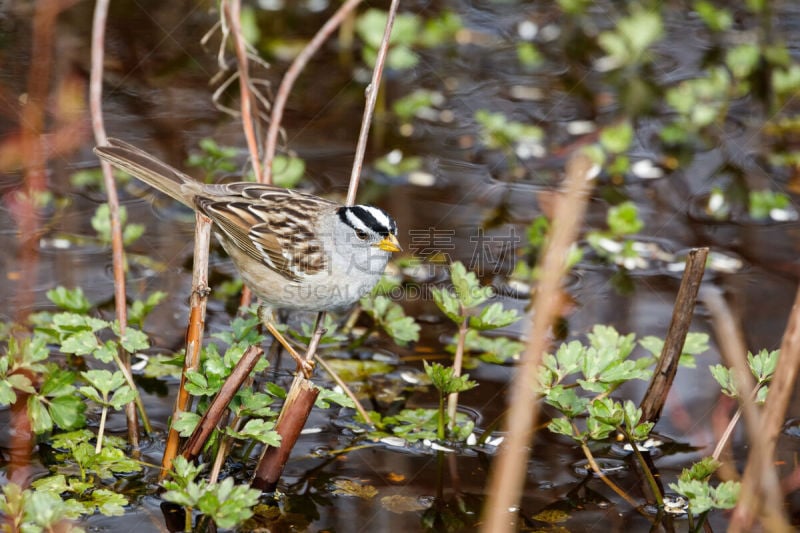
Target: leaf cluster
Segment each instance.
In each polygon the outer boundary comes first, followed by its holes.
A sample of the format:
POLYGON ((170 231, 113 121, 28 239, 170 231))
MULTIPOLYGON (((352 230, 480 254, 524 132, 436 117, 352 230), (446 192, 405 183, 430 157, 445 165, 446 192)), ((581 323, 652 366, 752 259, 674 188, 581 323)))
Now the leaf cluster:
POLYGON ((203 468, 203 465, 196 466, 179 455, 173 463, 173 467, 171 479, 165 480, 162 484, 167 491, 161 496, 164 500, 196 510, 212 519, 221 528, 232 528, 242 523, 253 516, 253 508, 258 502, 261 492, 246 485, 235 485, 233 478, 229 477, 217 483, 211 483, 205 480, 197 479, 203 468))
MULTIPOLYGON (((762 350, 755 355, 749 352, 747 356, 747 363, 750 370, 756 381, 755 389, 751 392, 756 403, 763 404, 766 400, 769 388, 768 384, 773 379, 779 355, 779 350, 770 351, 766 350, 762 350)), ((732 370, 720 364, 709 366, 710 373, 719 384, 724 394, 733 398, 737 398, 741 395, 737 388, 732 370)))
MULTIPOLYGON (((608 398, 621 384, 634 379, 646 380, 650 378, 656 354, 660 352, 663 341, 649 336, 641 340, 639 344, 655 355, 634 359, 630 358, 636 343, 635 334, 621 335, 612 327, 596 325, 588 336, 589 343, 585 345, 577 341, 562 344, 555 354, 546 354, 539 370, 538 382, 546 403, 557 409, 564 417, 552 420, 549 426, 551 431, 569 436, 579 441, 606 439, 613 430, 620 430, 633 441, 645 440, 652 428, 651 423, 639 423, 641 413, 631 401, 618 402, 608 398), (578 417, 586 417, 586 430, 580 430, 574 422, 578 417), (578 394, 578 390, 595 394, 593 399, 578 394), (567 378, 573 378, 575 382, 567 382, 567 378)), ((708 338, 706 334, 690 333, 684 346, 687 355, 694 355, 706 350, 708 338)))

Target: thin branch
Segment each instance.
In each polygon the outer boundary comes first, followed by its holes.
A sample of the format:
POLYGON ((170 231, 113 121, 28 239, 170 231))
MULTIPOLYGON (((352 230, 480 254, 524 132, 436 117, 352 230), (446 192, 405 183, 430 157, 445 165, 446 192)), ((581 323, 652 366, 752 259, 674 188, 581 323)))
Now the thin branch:
POLYGON ((361 174, 372 117, 379 90, 393 24, 400 0, 392 0, 387 16, 387 21, 383 37, 378 51, 371 81, 366 90, 367 98, 351 174, 347 197, 346 206, 354 204, 361 174))
POLYGON ((244 131, 255 175, 259 177, 262 173, 256 133, 253 119, 251 87, 249 72, 247 48, 241 27, 240 14, 241 0, 227 0, 224 4, 224 10, 229 21, 236 52, 239 75, 240 99, 241 113, 244 131))
POLYGON ((581 443, 581 448, 586 458, 591 469, 597 477, 598 477, 611 489, 619 496, 627 502, 634 509, 643 514, 640 508, 640 504, 636 501, 608 477, 602 470, 597 463, 590 449, 586 443, 581 443))
MULTIPOLYGON (((185 350, 184 365, 179 389, 172 417, 173 424, 181 413, 186 411, 190 398, 186 387, 186 375, 189 370, 196 370, 199 365, 205 319, 207 298, 209 293, 208 282, 208 263, 211 229, 211 220, 200 213, 196 213, 192 292, 190 299, 190 314, 186 337, 187 342, 185 350)), ((180 436, 174 428, 170 427, 163 457, 161 476, 165 477, 171 468, 172 462, 178 452, 180 441, 180 436)))
MULTIPOLYGON (((773 428, 761 421, 779 420, 778 430, 783 423, 784 409, 778 409, 778 416, 771 414, 769 405, 760 413, 749 394, 739 394, 738 399, 745 421, 750 448, 746 470, 739 502, 729 525, 729 532, 752 531, 752 523, 760 508, 763 513, 763 523, 767 531, 779 533, 793 531, 786 518, 783 507, 783 497, 773 459, 777 431, 772 432, 773 428)), ((755 389, 754 379, 746 363, 747 348, 742 333, 720 291, 717 287, 709 287, 703 290, 703 301, 710 311, 713 325, 723 359, 732 372, 737 391, 746 391, 755 389)), ((785 384, 792 385, 797 368, 796 361, 792 361, 792 355, 797 357, 800 353, 795 345, 788 348, 787 352, 795 351, 784 359, 782 350, 775 376, 779 380, 781 368, 780 360, 789 360, 794 368, 783 368, 793 380, 785 384)), ((797 313, 800 302, 800 292, 783 342, 792 336, 791 329, 800 327, 800 317, 797 313)), ((796 334, 800 329, 794 329, 796 334)), ((793 339, 790 344, 799 339, 793 339)))
POLYGON ((709 248, 697 248, 689 252, 680 287, 676 299, 670 324, 666 334, 664 345, 646 393, 641 403, 642 414, 641 421, 656 423, 660 417, 663 407, 677 371, 680 358, 688 331, 692 321, 695 304, 704 272, 709 248))
POLYGON ((370 418, 367 412, 361 403, 352 391, 333 368, 328 365, 322 357, 315 355, 314 359, 329 375, 354 403, 356 409, 367 425, 374 429, 375 425, 370 418))
POLYGON ((542 277, 533 295, 530 338, 511 386, 508 400, 509 408, 506 439, 490 469, 487 494, 489 495, 483 511, 484 519, 480 530, 486 533, 501 533, 515 531, 517 514, 509 511, 518 506, 526 471, 521 465, 526 465, 539 407, 536 378, 542 355, 549 345, 550 331, 558 313, 558 294, 567 269, 566 264, 570 247, 575 240, 582 222, 588 199, 590 187, 589 179, 594 166, 588 156, 579 154, 572 157, 567 164, 565 186, 566 191, 557 201, 552 232, 540 265, 542 277))
POLYGON ((347 16, 362 0, 348 0, 331 16, 312 39, 296 57, 284 75, 276 95, 272 110, 265 146, 263 164, 263 174, 257 174, 259 181, 263 183, 272 183, 272 166, 275 156, 279 131, 285 106, 294 83, 311 58, 347 16))
POLYGON ((220 419, 235 395, 249 376, 263 354, 263 350, 257 346, 250 346, 241 357, 197 425, 194 432, 187 441, 181 454, 188 460, 195 460, 201 452, 213 430, 217 428, 220 419))
POLYGON ((729 422, 712 454, 712 459, 719 460, 726 446, 729 442, 731 436, 742 414, 742 409, 739 407, 729 422))
MULTIPOLYGON (((101 165, 108 201, 111 223, 111 239, 114 285, 115 309, 121 335, 125 333, 127 325, 126 281, 125 276, 125 259, 119 210, 119 201, 112 170, 109 163, 101 160, 101 165)), ((95 142, 99 145, 105 145, 107 141, 102 109, 102 92, 105 32, 109 0, 98 0, 95 5, 92 34, 90 86, 90 106, 95 142)), ((139 446, 138 421, 135 401, 130 401, 125 407, 129 443, 135 448, 139 446)), ((120 348, 124 372, 127 376, 131 375, 129 354, 120 348)), ((138 391, 134 383, 129 383, 134 391, 138 391)))
MULTIPOLYGON (((468 326, 468 318, 464 318, 459 326, 457 344, 453 364, 453 377, 460 377, 462 372, 463 360, 465 348, 465 344, 468 326)), ((448 430, 452 432, 456 424, 456 418, 459 394, 456 392, 448 395, 447 415, 448 423, 448 430)))

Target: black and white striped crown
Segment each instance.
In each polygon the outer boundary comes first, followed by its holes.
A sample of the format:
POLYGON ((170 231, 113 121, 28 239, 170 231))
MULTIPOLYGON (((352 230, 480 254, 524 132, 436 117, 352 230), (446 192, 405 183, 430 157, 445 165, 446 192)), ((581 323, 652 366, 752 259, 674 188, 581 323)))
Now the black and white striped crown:
POLYGON ((347 225, 356 231, 374 233, 384 237, 397 234, 397 226, 395 220, 387 213, 381 209, 373 206, 356 205, 342 207, 338 209, 339 218, 347 225))

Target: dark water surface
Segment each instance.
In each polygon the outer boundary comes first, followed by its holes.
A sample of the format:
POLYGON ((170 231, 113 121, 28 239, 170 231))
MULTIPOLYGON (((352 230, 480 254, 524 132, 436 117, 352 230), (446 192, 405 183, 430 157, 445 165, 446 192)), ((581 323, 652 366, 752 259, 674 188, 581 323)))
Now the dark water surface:
MULTIPOLYGON (((394 150, 422 158, 425 184, 407 175, 392 177, 368 167, 360 196, 394 214, 407 256, 421 253, 419 230, 444 236, 438 251, 466 263, 482 255, 475 238, 483 230, 495 244, 524 235, 526 226, 544 210, 542 193, 557 184, 570 148, 584 141, 570 129, 581 123, 605 124, 627 103, 612 87, 602 86, 590 63, 549 53, 535 70, 521 69, 515 47, 523 20, 539 28, 534 40, 544 51, 569 38, 574 28, 550 2, 403 2, 403 9, 422 14, 456 10, 465 25, 459 43, 422 52, 415 68, 385 73, 386 96, 389 101, 422 87, 439 91, 446 97, 435 120, 415 120, 404 136, 390 117, 379 113, 367 162, 394 150), (474 112, 485 108, 544 129, 543 153, 524 160, 520 170, 511 169, 505 157, 480 145, 474 112)), ((283 521, 275 531, 397 531, 442 530, 442 517, 459 517, 452 529, 475 529, 494 450, 440 455, 424 447, 402 449, 383 444, 365 444, 341 423, 353 414, 334 409, 314 411, 306 427, 318 430, 300 438, 281 484, 283 521), (379 489, 371 500, 332 494, 336 480, 353 480, 379 489), (411 497, 417 508, 391 513, 381 499, 396 495, 411 497), (355 450, 342 454, 329 453, 353 445, 355 450)), ((635 201, 646 224, 640 236, 679 256, 693 246, 707 246, 734 264, 730 272, 709 272, 705 283, 725 290, 751 350, 778 349, 797 283, 800 223, 757 224, 744 221, 718 222, 699 216, 697 208, 731 159, 761 160, 754 138, 761 124, 750 124, 745 101, 740 122, 726 124, 725 145, 700 149, 686 164, 656 180, 627 177, 622 184, 601 181, 593 196, 584 230, 603 227, 610 200, 621 194, 635 201)), ((245 146, 240 123, 214 108, 208 81, 216 71, 214 44, 205 50, 198 42, 217 19, 201 1, 111 2, 104 107, 108 134, 144 148, 180 168, 201 138, 212 137, 221 145, 245 146)), ((363 103, 365 68, 348 66, 330 45, 301 76, 284 119, 289 147, 307 161, 305 188, 340 198, 344 196, 363 103)), ((44 293, 57 285, 78 286, 111 317, 113 285, 109 251, 94 241, 90 218, 104 196, 99 192, 72 192, 68 177, 76 170, 96 166, 88 122, 82 123, 74 149, 49 159, 47 180, 53 193, 67 201, 46 212, 31 310, 53 310, 44 293)), ((131 182, 120 192, 130 220, 147 225, 145 235, 131 247, 129 291, 135 296, 161 289, 169 294, 144 325, 158 352, 177 351, 182 346, 190 293, 193 219, 187 211, 131 182)), ((588 479, 574 466, 584 458, 575 443, 541 430, 533 447, 521 511, 534 531, 647 531, 650 523, 595 479, 588 479), (548 525, 531 518, 546 507, 567 511, 567 523, 548 525)), ((665 262, 654 261, 626 275, 587 259, 576 267, 567 287, 573 302, 566 317, 567 338, 584 338, 594 324, 608 324, 627 334, 664 336, 681 276, 665 262)), ((711 351, 698 358, 698 369, 680 369, 657 431, 676 445, 654 460, 663 479, 671 481, 691 462, 711 453, 721 430, 718 418, 732 409, 706 368, 720 361, 707 310, 699 304, 690 330, 711 333, 711 351)), ((656 62, 648 81, 656 86, 697 75, 712 44, 698 19, 678 4, 665 22, 667 37, 655 47, 656 62)), ((397 367, 391 376, 370 376, 364 386, 389 387, 404 372, 420 372, 421 358, 445 360, 443 345, 454 332, 430 299, 404 301, 405 309, 423 322, 422 340, 416 350, 399 351, 388 343, 369 344, 356 355, 365 359, 386 352, 397 367)), ((4 107, 14 108, 25 87, 31 58, 30 5, 0 6, 0 86, 4 107)), ((50 70, 54 82, 87 82, 92 4, 82 1, 60 15, 55 34, 56 55, 50 70)), ((7 296, 0 318, 11 321, 21 311, 10 305, 28 266, 17 259, 20 243, 11 193, 22 184, 21 173, 10 172, 0 177, 0 249, 0 293, 7 296)), ((157 481, 156 469, 148 469, 142 478, 118 480, 134 502, 124 517, 89 517, 82 524, 94 531, 161 531, 164 527, 159 500, 150 489, 157 481)), ((477 431, 485 429, 503 414, 512 366, 482 364, 468 372, 481 386, 461 396, 463 407, 475 415, 477 431)), ((332 11, 324 2, 300 2, 287 9, 263 14, 262 31, 283 38, 308 38, 332 11)), ((146 405, 158 433, 143 444, 144 459, 158 465, 177 382, 142 379, 146 405)), ((775 34, 786 40, 797 62, 800 6, 792 1, 773 4, 775 34)), ((663 123, 656 117, 638 123, 630 159, 662 161, 656 136, 663 123)), ((504 288, 514 258, 496 256, 483 269, 483 280, 504 288)), ((207 322, 210 332, 228 325, 233 301, 211 300, 207 322)), ((780 441, 781 476, 788 476, 796 462, 796 436, 780 441)), ((221 253, 212 254, 212 283, 231 278, 236 272, 221 253)), ((434 407, 436 395, 421 389, 407 397, 407 407, 434 407)), ((636 494, 641 481, 627 468, 614 478, 620 486, 636 494)), ((640 400, 647 383, 638 381, 619 390, 615 397, 640 400)), ((753 172, 752 178, 783 190, 790 177, 753 172)), ((617 2, 589 10, 600 30, 613 23, 606 14, 617 2)), ((499 300, 523 312, 530 301, 509 289, 499 300)), ((734 436, 734 458, 742 465, 748 452, 743 430, 734 436)), ((276 87, 286 63, 273 58, 274 68, 260 74, 276 87)), ((0 410, 0 455, 8 445, 7 412, 0 410)), ((125 418, 118 413, 109 418, 109 432, 124 435, 125 418)), ((727 514, 713 511, 709 521, 715 530, 725 529, 727 514)), ((522 337, 528 327, 523 321, 500 333, 522 337)), ((446 279, 442 269, 431 267, 417 278, 446 279)), ((7 140, 18 126, 2 119, 0 132, 7 140)), ((290 383, 288 364, 273 375, 282 384, 290 383)), ((798 513, 800 502, 791 488, 789 515, 798 513)), ((254 464, 231 466, 244 480, 254 464)), ((786 416, 800 417, 800 405, 794 402, 786 416)), ((737 19, 744 31, 755 23, 737 19)), ((675 530, 686 531, 686 523, 677 520, 675 530)), ((597 455, 614 458, 613 452, 603 449, 597 455)))

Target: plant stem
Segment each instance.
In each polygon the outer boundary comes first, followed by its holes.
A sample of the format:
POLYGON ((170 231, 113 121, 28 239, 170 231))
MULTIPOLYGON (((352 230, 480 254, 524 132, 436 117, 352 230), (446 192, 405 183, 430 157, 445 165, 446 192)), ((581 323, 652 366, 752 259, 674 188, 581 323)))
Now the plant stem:
POLYGON ((145 408, 129 367, 125 365, 123 361, 119 356, 118 352, 114 352, 113 357, 115 362, 125 378, 128 385, 134 393, 134 402, 142 420, 146 433, 152 433, 152 427, 148 416, 147 416, 145 408))
MULTIPOLYGON (((461 376, 465 346, 465 340, 468 328, 468 318, 465 316, 459 326, 456 350, 454 357, 453 368, 453 378, 457 378, 461 376)), ((449 394, 448 398, 447 415, 448 421, 448 429, 452 432, 455 428, 459 394, 457 392, 449 394)), ((461 312, 465 313, 462 307, 461 312)))
MULTIPOLYGON (((124 334, 127 325, 126 284, 125 274, 126 266, 119 209, 119 201, 114 177, 109 163, 101 160, 101 165, 108 202, 111 222, 111 237, 115 308, 121 334, 124 334)), ((95 6, 92 27, 92 36, 90 82, 90 108, 95 142, 100 145, 106 144, 107 140, 102 111, 102 96, 105 31, 109 0, 99 0, 95 6)), ((138 447, 139 439, 138 431, 137 408, 143 413, 141 402, 129 402, 125 407, 129 442, 134 448, 138 447)), ((131 372, 129 355, 123 352, 120 367, 128 379, 131 372)), ((137 391, 131 377, 129 384, 133 390, 137 391)), ((152 431, 146 427, 146 431, 152 431)))
POLYGON ((366 146, 373 113, 380 85, 392 29, 399 2, 399 0, 392 0, 387 16, 387 21, 382 40, 377 53, 372 79, 366 90, 367 98, 357 145, 347 196, 346 205, 353 205, 354 203, 361 173, 366 146))
POLYGON ((361 416, 370 427, 374 429, 375 425, 365 409, 353 392, 342 379, 324 360, 324 359, 315 354, 314 359, 330 376, 345 393, 354 403, 356 409, 361 416))
POLYGON ((620 428, 617 428, 624 434, 627 441, 632 446, 633 452, 643 471, 648 484, 659 509, 663 509, 663 495, 661 489, 658 484, 642 454, 637 444, 629 433, 620 428))
MULTIPOLYGON (((95 452, 97 454, 101 453, 102 449, 102 444, 107 416, 108 409, 108 405, 103 405, 101 413, 101 417, 98 430, 97 441, 95 452)), ((105 397, 104 400, 108 400, 105 397)))
POLYGON ((227 0, 222 3, 223 10, 228 16, 229 24, 233 38, 239 76, 240 98, 241 115, 244 135, 246 139, 254 172, 257 177, 262 173, 257 140, 255 131, 253 106, 253 97, 251 93, 251 83, 249 75, 248 56, 244 37, 242 33, 240 14, 241 0, 227 0))
MULTIPOLYGON (((208 284, 208 263, 211 229, 211 220, 197 212, 195 228, 193 273, 192 278, 192 293, 190 299, 190 313, 186 336, 186 345, 184 357, 184 366, 172 418, 173 422, 177 419, 178 415, 186 410, 189 404, 190 396, 186 388, 186 373, 190 370, 196 370, 199 366, 206 310, 206 304, 209 291, 208 284)), ((162 461, 161 479, 165 477, 170 470, 172 461, 177 454, 180 443, 180 436, 174 428, 170 427, 162 461)))
POLYGON ((691 322, 708 255, 709 248, 693 248, 689 253, 674 307, 670 324, 667 331, 664 344, 649 385, 641 404, 642 413, 641 421, 656 423, 660 417, 665 402, 678 368, 680 357, 691 322))
POLYGON ((437 425, 437 438, 440 440, 444 440, 445 436, 445 415, 444 394, 440 392, 439 397, 439 411, 437 425))
POLYGON ((276 151, 277 141, 284 109, 293 85, 310 59, 333 32, 362 0, 348 0, 331 16, 313 38, 295 58, 283 77, 273 104, 264 152, 263 173, 256 173, 258 180, 263 183, 272 183, 272 165, 276 151))
POLYGON ((593 472, 610 488, 636 510, 643 514, 638 503, 617 485, 601 470, 589 448, 585 441, 581 443, 581 448, 593 472))
MULTIPOLYGON (((786 409, 795 386, 795 382, 800 364, 800 290, 798 290, 780 348, 780 355, 764 409, 758 409, 749 396, 740 394, 738 398, 745 422, 750 448, 747 465, 743 476, 739 500, 731 518, 729 530, 733 533, 752 531, 755 518, 760 515, 764 530, 775 532, 794 531, 785 515, 784 498, 774 460, 776 442, 785 418, 786 409)), ((707 287, 703 294, 704 303, 711 313, 714 331, 720 346, 720 352, 726 365, 730 367, 738 391, 755 390, 755 383, 746 362, 747 349, 742 331, 719 288, 707 287)))
POLYGON ((484 504, 483 517, 480 530, 485 533, 502 533, 514 531, 516 527, 517 515, 508 511, 518 506, 524 482, 526 470, 520 466, 526 464, 532 446, 539 406, 536 376, 542 357, 550 342, 550 332, 559 312, 558 295, 561 290, 562 279, 567 269, 566 260, 569 248, 575 240, 586 209, 591 185, 590 181, 595 165, 587 155, 572 155, 567 164, 565 183, 565 191, 556 203, 554 221, 545 250, 540 258, 541 279, 532 295, 531 326, 528 343, 519 363, 508 394, 509 413, 505 425, 508 430, 505 441, 491 467, 486 491, 489 496, 484 504))

